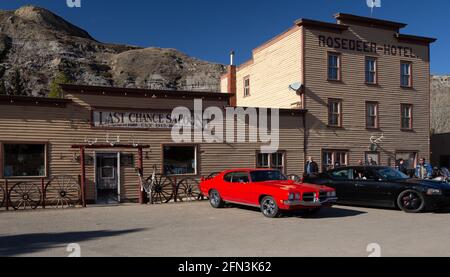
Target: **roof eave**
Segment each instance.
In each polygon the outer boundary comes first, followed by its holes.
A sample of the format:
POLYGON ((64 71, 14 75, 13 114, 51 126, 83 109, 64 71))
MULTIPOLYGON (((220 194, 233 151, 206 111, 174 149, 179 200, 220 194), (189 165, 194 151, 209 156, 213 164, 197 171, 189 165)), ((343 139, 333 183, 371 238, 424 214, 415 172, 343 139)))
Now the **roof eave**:
POLYGON ((313 20, 307 19, 300 19, 296 21, 295 20, 295 24, 300 27, 304 27, 308 28, 319 29, 341 32, 347 30, 349 27, 347 25, 331 23, 313 20))
POLYGON ((343 13, 339 13, 334 16, 337 20, 348 21, 359 23, 369 24, 375 26, 393 29, 395 30, 399 30, 406 27, 408 25, 404 23, 403 23, 385 20, 359 16, 350 14, 343 13))

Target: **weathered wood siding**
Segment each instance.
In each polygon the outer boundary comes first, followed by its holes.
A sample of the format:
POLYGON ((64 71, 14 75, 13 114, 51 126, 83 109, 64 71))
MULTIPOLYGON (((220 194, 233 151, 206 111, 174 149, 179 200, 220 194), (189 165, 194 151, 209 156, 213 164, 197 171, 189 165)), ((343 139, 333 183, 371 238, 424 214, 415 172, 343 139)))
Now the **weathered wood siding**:
POLYGON ((428 46, 417 44, 407 44, 399 42, 394 36, 394 31, 354 25, 350 25, 349 30, 339 34, 308 29, 305 28, 305 69, 306 107, 309 111, 308 120, 308 126, 310 130, 309 145, 309 154, 319 158, 323 149, 345 149, 350 150, 350 163, 354 164, 359 160, 364 160, 364 152, 369 150, 370 140, 371 135, 379 137, 384 134, 384 139, 381 145, 381 163, 387 165, 388 161, 395 162, 395 151, 417 151, 419 155, 428 158, 430 154, 429 142, 430 122, 430 77, 429 54, 428 46), (360 52, 323 47, 319 47, 319 39, 320 35, 375 42, 381 47, 385 44, 407 47, 412 47, 419 59, 387 55, 382 52, 366 54, 360 52), (327 81, 327 51, 335 51, 341 53, 342 65, 342 82, 327 81), (343 128, 329 128, 327 107, 329 98, 343 99, 343 128), (372 101, 379 102, 379 119, 380 129, 375 131, 366 129, 365 108, 366 101, 372 101), (378 85, 374 86, 365 84, 365 55, 378 57, 378 85), (400 88, 400 61, 411 61, 413 66, 413 89, 400 88), (401 104, 413 104, 413 131, 401 131, 401 123, 400 108, 401 104))
MULTIPOLYGON (((108 133, 112 139, 119 135, 122 143, 131 143, 132 137, 139 143, 151 145, 151 149, 144 150, 144 170, 146 175, 150 175, 152 166, 156 165, 161 171, 162 159, 162 145, 172 143, 171 130, 106 130, 91 128, 91 107, 110 107, 110 110, 119 109, 171 109, 180 106, 193 107, 193 99, 155 99, 132 97, 105 96, 86 94, 72 94, 67 96, 74 101, 65 108, 44 107, 34 106, 0 105, 0 143, 9 142, 39 142, 48 143, 48 177, 59 175, 71 175, 75 177, 80 174, 80 164, 74 160, 74 156, 79 154, 79 150, 71 149, 71 145, 84 143, 85 139, 93 139, 97 138, 99 143, 105 142, 108 133)), ((256 151, 260 150, 261 143, 203 144, 199 144, 198 173, 196 178, 226 169, 232 168, 255 167, 255 161, 256 151)), ((301 116, 282 115, 280 149, 287 151, 287 171, 291 174, 300 174, 303 163, 301 116)), ((124 201, 131 200, 135 201, 138 197, 138 179, 134 167, 121 167, 121 196, 124 201)), ((88 164, 87 169, 87 198, 91 201, 95 199, 95 172, 93 164, 88 164)), ((137 150, 121 149, 86 150, 86 156, 95 157, 95 153, 120 152, 124 154, 136 154, 137 150)), ((222 101, 203 101, 204 107, 213 106, 221 107, 228 106, 225 97, 222 101)), ((4 177, 0 169, 0 180, 4 177)), ((0 153, 0 163, 4 156, 0 153)), ((39 178, 33 180, 39 183, 39 178)), ((137 166, 137 154, 135 160, 137 166)))

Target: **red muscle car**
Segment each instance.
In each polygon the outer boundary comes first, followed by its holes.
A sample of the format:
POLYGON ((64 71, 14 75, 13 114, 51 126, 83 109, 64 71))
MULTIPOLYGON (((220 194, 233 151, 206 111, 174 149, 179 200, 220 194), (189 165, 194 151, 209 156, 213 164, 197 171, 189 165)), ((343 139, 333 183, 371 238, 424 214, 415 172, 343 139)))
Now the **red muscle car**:
POLYGON ((200 184, 200 189, 203 195, 208 195, 210 200, 211 206, 215 208, 221 208, 227 203, 239 204, 249 206, 259 207, 264 215, 270 218, 274 218, 279 216, 281 212, 303 210, 313 213, 318 211, 323 207, 330 207, 337 202, 336 192, 333 188, 291 181, 278 170, 256 169, 238 169, 234 170, 228 170, 210 178, 203 178, 200 184))

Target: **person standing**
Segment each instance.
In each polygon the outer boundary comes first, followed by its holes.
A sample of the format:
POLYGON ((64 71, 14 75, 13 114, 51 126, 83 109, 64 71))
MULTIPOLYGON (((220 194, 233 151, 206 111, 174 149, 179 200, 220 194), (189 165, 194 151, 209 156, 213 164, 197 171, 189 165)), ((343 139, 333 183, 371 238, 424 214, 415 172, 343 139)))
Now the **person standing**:
POLYGON ((430 164, 426 163, 426 159, 425 158, 421 158, 423 159, 420 159, 415 171, 415 177, 419 178, 420 179, 427 179, 432 178, 433 170, 432 166, 430 164))
POLYGON ((308 177, 314 176, 318 175, 319 171, 318 165, 314 160, 312 156, 308 157, 308 160, 305 166, 305 176, 308 177))
POLYGON ((404 160, 402 159, 400 159, 398 163, 398 171, 399 171, 405 174, 405 175, 409 175, 408 169, 404 160))
POLYGON ((371 166, 376 166, 378 165, 376 161, 372 159, 374 158, 370 157, 369 156, 368 162, 367 160, 366 165, 371 166))

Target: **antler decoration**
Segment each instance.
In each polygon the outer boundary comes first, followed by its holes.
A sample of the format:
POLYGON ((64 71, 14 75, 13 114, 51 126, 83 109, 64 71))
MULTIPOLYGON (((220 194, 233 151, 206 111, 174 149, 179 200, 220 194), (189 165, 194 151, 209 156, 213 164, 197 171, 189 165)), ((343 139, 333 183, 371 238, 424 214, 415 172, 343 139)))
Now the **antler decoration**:
POLYGON ((86 136, 84 142, 85 140, 85 144, 86 143, 90 146, 91 146, 97 143, 98 141, 98 139, 97 138, 93 139, 88 139, 86 136))
POLYGON ((139 146, 139 142, 135 140, 134 134, 131 135, 131 140, 133 147, 138 147, 139 146))
POLYGON ((377 138, 378 137, 373 136, 370 138, 370 142, 373 144, 380 144, 384 138, 384 132, 381 137, 377 138))
POLYGON ((114 146, 119 143, 120 143, 120 136, 117 136, 115 141, 111 141, 109 138, 109 134, 107 134, 106 138, 106 142, 112 146, 114 146))

